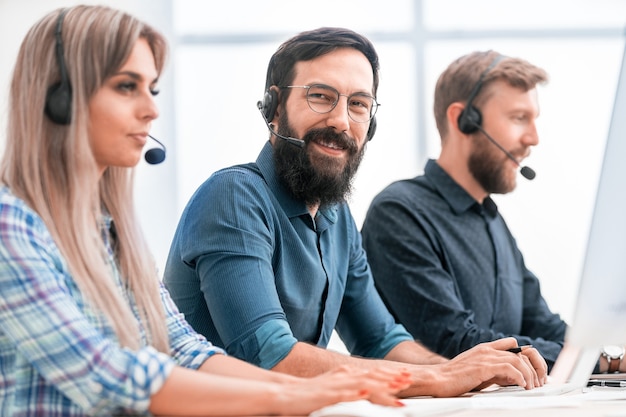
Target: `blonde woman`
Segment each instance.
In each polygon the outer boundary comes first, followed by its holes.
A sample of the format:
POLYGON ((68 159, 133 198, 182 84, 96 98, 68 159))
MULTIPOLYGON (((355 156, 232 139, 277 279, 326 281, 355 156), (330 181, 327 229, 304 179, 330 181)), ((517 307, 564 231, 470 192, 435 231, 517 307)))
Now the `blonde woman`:
POLYGON ((151 27, 120 11, 100 6, 78 6, 51 12, 32 27, 21 45, 12 80, 6 149, 1 164, 0 217, 0 415, 73 416, 127 414, 206 415, 303 414, 336 402, 366 399, 385 405, 398 405, 395 394, 409 385, 407 373, 378 370, 369 373, 343 368, 310 380, 263 370, 230 357, 195 332, 182 318, 161 284, 145 239, 140 232, 132 201, 133 167, 138 163, 153 120, 159 115, 154 99, 166 56, 166 40, 151 27))

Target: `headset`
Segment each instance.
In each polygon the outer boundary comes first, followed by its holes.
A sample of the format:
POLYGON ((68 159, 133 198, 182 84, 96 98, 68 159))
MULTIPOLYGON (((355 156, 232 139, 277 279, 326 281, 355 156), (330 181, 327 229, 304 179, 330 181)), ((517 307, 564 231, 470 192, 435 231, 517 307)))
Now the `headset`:
POLYGON ((65 125, 69 124, 71 120, 72 108, 71 104, 72 98, 72 90, 66 67, 64 60, 64 56, 62 38, 62 25, 64 17, 68 9, 63 9, 60 13, 58 19, 55 32, 56 44, 56 56, 59 67, 60 77, 60 81, 49 87, 47 91, 45 103, 45 113, 51 121, 57 124, 65 125))
POLYGON ((520 162, 482 127, 482 115, 479 109, 471 104, 480 90, 487 74, 499 62, 505 57, 499 54, 481 74, 478 81, 471 92, 465 107, 458 118, 458 127, 461 132, 465 134, 471 134, 479 131, 502 152, 520 168, 520 172, 522 176, 529 180, 535 179, 536 174, 534 170, 527 166, 520 166, 520 162))
MULTIPOLYGON (((56 43, 56 57, 59 67, 60 77, 60 81, 50 86, 47 91, 45 102, 44 112, 52 122, 61 125, 67 125, 71 123, 72 107, 72 89, 64 59, 64 52, 62 38, 62 26, 65 15, 69 9, 63 9, 60 13, 57 21, 55 33, 56 43)), ((160 148, 149 149, 144 156, 145 160, 150 164, 158 164, 165 160, 166 154, 166 150, 165 145, 149 134, 148 137, 157 142, 160 148)))
MULTIPOLYGON (((267 123, 270 123, 273 119, 279 103, 277 90, 271 88, 271 77, 274 58, 272 57, 268 68, 266 80, 266 90, 262 100, 257 103, 257 106, 263 115, 267 123)), ((376 131, 377 126, 376 115, 370 120, 370 124, 366 136, 366 141, 371 141, 376 131)))
POLYGON ((478 81, 475 85, 470 94, 465 107, 458 118, 458 127, 461 132, 466 134, 470 134, 478 131, 480 126, 482 126, 482 115, 479 109, 472 105, 472 102, 480 91, 482 87, 485 77, 491 69, 495 67, 505 56, 499 54, 481 74, 478 81))

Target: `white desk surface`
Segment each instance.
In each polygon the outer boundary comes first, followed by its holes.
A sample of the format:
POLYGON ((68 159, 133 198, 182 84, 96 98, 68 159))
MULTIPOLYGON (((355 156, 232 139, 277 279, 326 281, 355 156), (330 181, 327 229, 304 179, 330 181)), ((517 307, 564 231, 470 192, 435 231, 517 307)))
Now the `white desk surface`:
POLYGON ((487 396, 483 395, 441 399, 429 398, 417 398, 404 400, 406 406, 398 408, 377 406, 366 401, 343 403, 325 408, 312 413, 310 417, 415 417, 438 416, 463 417, 545 417, 565 416, 572 417, 626 417, 626 389, 595 389, 580 391, 560 395, 538 396, 487 396))

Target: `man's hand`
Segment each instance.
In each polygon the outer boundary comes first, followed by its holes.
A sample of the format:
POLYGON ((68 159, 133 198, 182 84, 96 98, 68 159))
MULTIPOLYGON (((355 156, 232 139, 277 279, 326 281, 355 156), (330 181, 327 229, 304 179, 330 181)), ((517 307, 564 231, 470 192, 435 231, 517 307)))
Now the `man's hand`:
POLYGON ((413 372, 414 384, 407 390, 403 391, 403 396, 430 395, 437 397, 446 397, 457 396, 473 390, 479 390, 493 384, 505 386, 510 385, 518 385, 527 389, 531 389, 545 384, 547 373, 547 365, 537 350, 531 347, 524 347, 521 353, 513 353, 507 350, 517 347, 517 341, 513 338, 505 338, 494 341, 480 344, 458 355, 454 358, 442 364, 421 367, 413 372))
POLYGON ((524 359, 528 361, 529 366, 531 366, 535 371, 537 379, 535 382, 535 387, 542 386, 546 383, 548 375, 548 369, 547 364, 545 360, 537 350, 531 346, 522 346, 521 349, 522 349, 521 354, 524 359))

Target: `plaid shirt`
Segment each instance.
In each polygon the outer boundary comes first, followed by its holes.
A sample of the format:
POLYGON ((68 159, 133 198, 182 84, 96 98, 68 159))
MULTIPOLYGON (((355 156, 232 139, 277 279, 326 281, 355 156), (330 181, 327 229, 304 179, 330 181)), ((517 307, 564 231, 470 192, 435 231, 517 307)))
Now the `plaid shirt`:
MULTIPOLYGON (((165 288, 161 284, 161 298, 165 308, 171 355, 160 353, 146 343, 144 328, 140 329, 141 347, 136 351, 121 347, 112 327, 101 313, 86 302, 69 272, 67 264, 40 217, 21 200, 15 197, 8 188, 0 185, 0 416, 68 416, 130 414, 147 414, 151 395, 159 390, 175 365, 196 369, 212 354, 224 352, 193 331, 176 308, 165 288)), ((125 290, 117 269, 109 238, 110 219, 106 217, 102 227, 102 236, 109 251, 109 259, 116 285, 125 295, 138 319, 138 314, 132 295, 125 290)))

